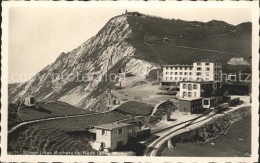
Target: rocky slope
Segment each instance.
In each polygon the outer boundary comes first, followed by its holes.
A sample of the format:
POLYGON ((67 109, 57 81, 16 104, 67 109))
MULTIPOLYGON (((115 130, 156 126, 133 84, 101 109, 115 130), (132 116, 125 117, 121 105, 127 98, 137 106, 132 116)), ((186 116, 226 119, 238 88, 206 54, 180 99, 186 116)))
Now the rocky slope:
POLYGON ((202 48, 208 47, 217 50, 238 53, 246 58, 251 55, 251 24, 246 23, 239 26, 226 25, 226 23, 215 21, 207 23, 197 22, 189 22, 178 20, 172 20, 144 15, 136 16, 131 16, 131 14, 124 14, 119 16, 114 17, 94 36, 75 49, 67 53, 61 53, 55 62, 47 66, 28 82, 9 85, 9 94, 8 99, 10 103, 14 103, 30 94, 34 95, 38 101, 60 100, 81 108, 87 109, 100 110, 107 102, 107 95, 111 89, 115 89, 119 81, 115 75, 123 71, 129 74, 136 75, 143 79, 145 79, 150 70, 158 69, 160 64, 171 63, 189 63, 195 58, 206 58, 214 55, 221 60, 228 61, 232 55, 215 54, 199 51, 184 49, 177 47, 180 45, 202 48), (164 37, 171 38, 171 41, 164 42, 164 37), (230 45, 225 43, 230 41, 230 45))

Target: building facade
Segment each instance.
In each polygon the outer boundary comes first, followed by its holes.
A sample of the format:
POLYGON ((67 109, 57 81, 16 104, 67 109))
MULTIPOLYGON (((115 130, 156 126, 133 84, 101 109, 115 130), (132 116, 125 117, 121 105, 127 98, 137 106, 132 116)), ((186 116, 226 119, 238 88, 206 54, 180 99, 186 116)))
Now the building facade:
POLYGON ((186 113, 187 114, 199 114, 203 112, 204 110, 202 106, 202 98, 179 98, 179 111, 182 112, 186 113))
POLYGON ((222 63, 218 61, 213 61, 205 60, 203 61, 195 62, 194 61, 192 65, 182 65, 178 64, 174 65, 166 65, 162 66, 163 71, 162 86, 165 85, 165 86, 170 85, 177 85, 173 83, 184 81, 213 81, 217 82, 220 81, 221 77, 222 67, 222 63))
POLYGON ((129 135, 129 128, 130 124, 121 123, 117 122, 112 122, 114 123, 102 124, 104 125, 95 126, 96 130, 96 141, 94 142, 100 143, 100 149, 103 150, 107 150, 111 149, 112 150, 116 150, 118 146, 119 147, 127 144, 129 135))
POLYGON ((222 102, 223 101, 222 97, 223 97, 224 92, 222 88, 222 84, 220 82, 206 81, 184 81, 180 82, 180 98, 203 98, 202 101, 203 108, 210 108, 222 102))
POLYGON ((222 63, 217 61, 201 61, 199 62, 193 62, 193 80, 208 81, 212 81, 219 82, 221 77, 220 77, 222 70, 222 63))
POLYGON ((190 97, 194 98, 201 97, 210 97, 214 95, 215 95, 214 83, 212 82, 193 81, 183 81, 181 82, 180 83, 180 96, 181 98, 190 97))

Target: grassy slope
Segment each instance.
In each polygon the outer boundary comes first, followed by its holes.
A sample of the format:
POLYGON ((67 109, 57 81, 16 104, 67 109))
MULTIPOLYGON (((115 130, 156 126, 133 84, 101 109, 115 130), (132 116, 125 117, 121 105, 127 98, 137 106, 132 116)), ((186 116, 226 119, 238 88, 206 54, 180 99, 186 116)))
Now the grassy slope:
POLYGON ((20 114, 23 121, 24 121, 47 118, 52 117, 65 116, 74 115, 91 113, 90 111, 84 110, 73 106, 63 102, 51 102, 47 103, 40 103, 40 108, 38 109, 33 108, 24 106, 25 107, 20 108, 20 114))
POLYGON ((50 125, 47 123, 39 123, 24 127, 22 131, 9 135, 8 151, 11 155, 15 150, 16 154, 21 154, 26 151, 31 152, 52 152, 56 151, 61 152, 66 152, 85 151, 90 152, 95 151, 91 147, 88 142, 94 139, 94 138, 91 134, 86 132, 81 134, 77 133, 69 132, 70 133, 63 132, 58 128, 54 125, 50 125))
POLYGON ((13 104, 9 104, 8 107, 8 128, 12 127, 20 123, 21 121, 20 117, 17 111, 17 105, 13 104))
MULTIPOLYGON (((73 118, 54 120, 36 123, 32 125, 26 126, 16 131, 9 136, 8 149, 9 153, 16 151, 21 152, 25 150, 34 152, 40 150, 49 152, 54 151, 61 151, 70 152, 77 151, 96 152, 89 146, 89 141, 94 140, 94 136, 86 130, 91 127, 124 119, 128 119, 132 113, 124 113, 114 110, 108 113, 102 113, 95 115, 73 118)), ((136 110, 135 115, 143 115, 144 111, 136 110)), ((150 113, 150 106, 148 110, 145 111, 145 114, 150 113)))
POLYGON ((164 155, 165 156, 181 156, 212 157, 232 157, 236 156, 241 157, 247 157, 251 152, 251 136, 250 132, 251 128, 251 116, 249 115, 243 119, 233 124, 231 129, 224 135, 216 139, 209 143, 203 144, 187 143, 183 143, 177 144, 177 150, 165 150, 164 155), (212 144, 210 143, 214 143, 214 147, 212 144), (241 139, 243 140, 238 140, 241 139))
POLYGON ((145 103, 134 101, 129 101, 127 102, 126 102, 122 104, 118 107, 116 109, 117 111, 128 114, 138 115, 145 116, 149 116, 152 112, 153 108, 154 107, 145 103))
POLYGON ((127 118, 129 117, 116 111, 112 111, 112 112, 104 114, 95 115, 83 117, 55 120, 42 122, 27 126, 15 131, 12 135, 9 135, 8 150, 11 153, 15 151, 21 152, 24 150, 37 152, 36 151, 40 150, 45 151, 60 151, 71 152, 76 150, 79 151, 85 151, 89 152, 93 151, 88 142, 94 139, 93 135, 89 133, 86 129, 90 127, 95 125, 107 123, 118 120, 127 118))
POLYGON ((251 54, 251 29, 249 28, 250 24, 244 25, 245 27, 238 29, 234 25, 227 28, 217 29, 212 28, 213 26, 209 23, 199 27, 194 26, 187 22, 173 20, 169 20, 152 17, 148 17, 144 18, 140 17, 128 17, 128 22, 133 31, 132 39, 127 40, 137 48, 135 56, 137 58, 160 64, 187 63, 192 63, 193 59, 209 58, 214 56, 223 62, 223 70, 230 71, 236 70, 240 66, 227 66, 226 63, 229 59, 235 56, 244 56, 246 60, 250 60, 248 58, 251 54), (238 53, 238 55, 230 54, 225 54, 202 51, 177 47, 178 45, 191 47, 208 49, 233 53, 238 53), (171 38, 174 40, 166 43, 162 41, 164 37, 171 38), (238 30, 235 32, 230 32, 230 28, 238 30), (184 36, 181 38, 178 36, 180 35, 184 36), (144 41, 148 41, 148 43, 144 43, 144 41), (193 37, 195 38, 188 38, 193 37))

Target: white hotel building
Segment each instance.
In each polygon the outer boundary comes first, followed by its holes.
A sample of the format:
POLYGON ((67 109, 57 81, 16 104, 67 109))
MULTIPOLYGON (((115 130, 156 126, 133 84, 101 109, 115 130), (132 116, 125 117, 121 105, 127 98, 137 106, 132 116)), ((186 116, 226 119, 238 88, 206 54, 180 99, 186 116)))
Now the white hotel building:
POLYGON ((182 65, 178 64, 174 65, 164 65, 163 68, 163 79, 161 83, 163 88, 169 88, 173 86, 179 85, 180 80, 181 81, 216 81, 214 82, 220 81, 220 77, 222 69, 222 63, 218 61, 214 61, 205 60, 201 61, 192 62, 194 63, 191 65, 182 65))

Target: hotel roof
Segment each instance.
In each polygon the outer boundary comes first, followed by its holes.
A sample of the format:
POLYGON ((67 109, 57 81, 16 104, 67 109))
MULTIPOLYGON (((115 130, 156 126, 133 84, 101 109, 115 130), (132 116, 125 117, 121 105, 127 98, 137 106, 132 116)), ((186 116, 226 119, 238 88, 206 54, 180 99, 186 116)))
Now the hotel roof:
POLYGON ((219 60, 213 59, 202 59, 198 60, 194 60, 193 62, 195 63, 200 62, 221 62, 219 60))
POLYGON ((178 98, 179 100, 186 101, 191 101, 203 99, 199 97, 200 98, 196 97, 186 97, 184 98, 178 98))
POLYGON ((181 81, 178 83, 213 83, 213 81, 208 81, 202 80, 204 81, 196 80, 194 81, 181 81))
POLYGON ((130 126, 130 124, 122 123, 118 122, 120 123, 116 122, 111 122, 113 123, 101 124, 103 125, 93 126, 96 128, 101 129, 105 129, 110 130, 123 127, 128 126, 130 126))
POLYGON ((185 64, 187 65, 181 64, 183 65, 179 64, 175 64, 173 65, 163 65, 163 67, 193 67, 193 65, 189 65, 185 64))

